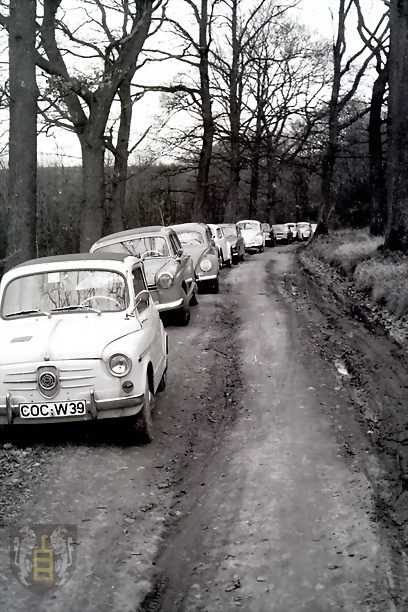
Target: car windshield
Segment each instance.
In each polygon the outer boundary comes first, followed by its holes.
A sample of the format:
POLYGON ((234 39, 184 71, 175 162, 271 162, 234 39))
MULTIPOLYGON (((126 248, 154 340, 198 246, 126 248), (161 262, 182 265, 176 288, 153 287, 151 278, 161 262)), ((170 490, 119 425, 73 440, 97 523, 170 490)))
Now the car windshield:
POLYGON ((182 245, 191 245, 204 244, 204 239, 200 232, 192 231, 183 231, 181 232, 177 232, 180 241, 182 245))
POLYGON ((1 309, 1 317, 6 318, 44 314, 51 314, 55 312, 70 312, 91 310, 98 312, 111 312, 124 310, 128 304, 128 297, 125 278, 119 273, 108 270, 102 270, 77 269, 75 270, 51 271, 19 277, 12 280, 5 289, 1 309))
POLYGON ((230 237, 237 237, 237 230, 235 226, 231 225, 232 226, 222 226, 223 231, 225 236, 230 237))
POLYGON ((137 237, 126 240, 119 241, 112 244, 98 246, 93 250, 102 250, 103 252, 120 253, 126 253, 141 258, 145 259, 157 257, 170 257, 169 248, 166 239, 162 236, 147 236, 143 237, 137 237))
POLYGON ((257 230, 259 229, 259 225, 257 223, 253 222, 241 222, 240 221, 239 226, 241 229, 242 230, 257 230))
POLYGON ((309 228, 309 223, 303 222, 297 224, 297 227, 304 228, 310 229, 309 228))
POLYGON ((265 231, 270 231, 270 227, 269 224, 262 224, 262 229, 265 231))
POLYGON ((273 228, 275 231, 281 231, 281 232, 286 230, 287 228, 285 226, 281 225, 274 225, 273 228))

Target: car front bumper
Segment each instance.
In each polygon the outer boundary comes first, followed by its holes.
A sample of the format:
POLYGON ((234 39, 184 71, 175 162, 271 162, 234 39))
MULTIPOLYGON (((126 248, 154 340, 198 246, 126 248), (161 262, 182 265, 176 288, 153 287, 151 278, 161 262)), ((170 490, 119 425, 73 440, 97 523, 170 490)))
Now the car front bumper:
MULTIPOLYGON (((144 400, 144 394, 138 395, 131 395, 123 397, 100 400, 96 396, 95 392, 92 389, 88 397, 85 401, 86 405, 86 414, 78 416, 53 417, 24 419, 20 417, 19 403, 14 403, 11 394, 6 394, 6 403, 0 406, 0 425, 9 425, 16 424, 29 425, 49 423, 74 422, 105 419, 131 416, 137 414, 142 409, 144 400)), ((42 399, 37 402, 41 404, 42 399)))

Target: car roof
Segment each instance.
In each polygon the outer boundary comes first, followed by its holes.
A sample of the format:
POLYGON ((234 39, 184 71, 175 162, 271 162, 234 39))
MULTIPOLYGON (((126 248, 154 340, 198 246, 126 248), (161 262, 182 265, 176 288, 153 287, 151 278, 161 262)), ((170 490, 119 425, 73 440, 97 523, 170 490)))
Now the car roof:
POLYGON ((169 227, 173 229, 175 231, 195 231, 200 230, 201 232, 205 231, 208 226, 204 223, 194 222, 187 222, 189 223, 185 223, 168 226, 169 227))
POLYGON ((252 219, 244 219, 239 221, 238 220, 237 224, 242 223, 257 223, 261 224, 260 223, 258 220, 252 219))
POLYGON ((130 255, 118 253, 105 253, 102 255, 99 253, 89 253, 80 253, 61 255, 43 257, 26 261, 19 264, 15 267, 27 266, 41 264, 50 264, 67 262, 94 261, 110 260, 115 261, 123 261, 130 255))
POLYGON ((157 234, 157 233, 165 235, 169 233, 169 228, 164 226, 145 226, 147 227, 134 228, 110 234, 101 238, 92 245, 93 246, 112 241, 118 241, 125 238, 129 238, 141 235, 149 234, 153 233, 157 234))

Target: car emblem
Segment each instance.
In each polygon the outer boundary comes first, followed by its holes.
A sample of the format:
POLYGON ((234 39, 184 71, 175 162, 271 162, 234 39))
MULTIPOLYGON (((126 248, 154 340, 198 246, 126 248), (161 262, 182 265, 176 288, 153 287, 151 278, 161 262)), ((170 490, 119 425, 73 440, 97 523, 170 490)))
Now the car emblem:
POLYGON ((59 382, 57 369, 52 366, 38 368, 37 377, 39 390, 45 397, 50 398, 56 395, 58 391, 59 387, 59 382))

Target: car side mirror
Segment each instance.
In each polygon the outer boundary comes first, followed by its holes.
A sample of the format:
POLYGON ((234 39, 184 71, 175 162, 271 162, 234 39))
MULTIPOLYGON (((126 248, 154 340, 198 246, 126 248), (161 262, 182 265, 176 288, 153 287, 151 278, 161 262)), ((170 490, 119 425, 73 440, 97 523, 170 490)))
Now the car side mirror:
POLYGON ((182 248, 178 248, 176 252, 176 257, 179 258, 183 255, 183 251, 184 252, 182 248))
POLYGON ((135 303, 136 309, 142 302, 146 303, 146 307, 149 305, 150 301, 150 295, 148 291, 146 290, 141 290, 137 295, 135 299, 135 303))

